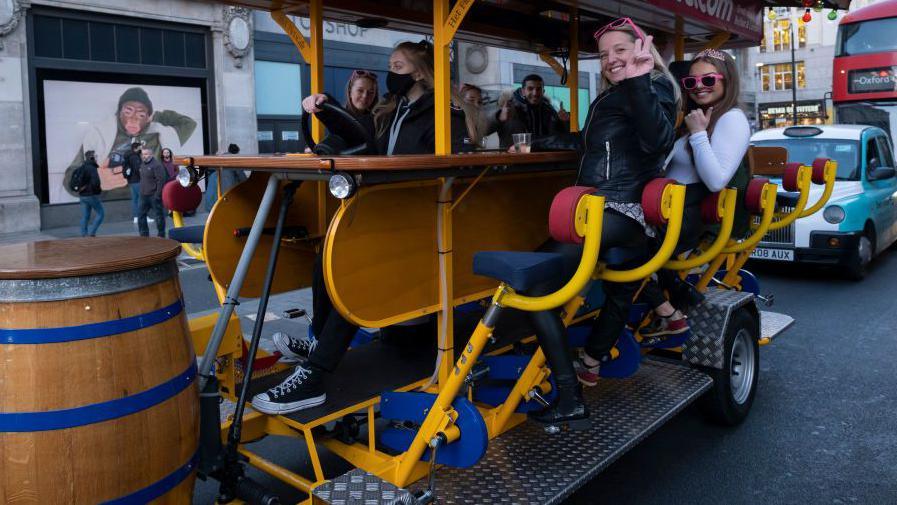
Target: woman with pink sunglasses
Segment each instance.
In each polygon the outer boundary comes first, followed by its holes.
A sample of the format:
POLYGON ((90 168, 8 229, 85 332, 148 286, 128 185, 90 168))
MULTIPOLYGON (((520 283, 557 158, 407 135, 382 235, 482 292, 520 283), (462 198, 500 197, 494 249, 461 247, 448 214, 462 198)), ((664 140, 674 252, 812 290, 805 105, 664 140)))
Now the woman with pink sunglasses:
MULTIPOLYGON (((601 241, 602 250, 621 248, 640 253, 625 258, 619 267, 627 268, 643 261, 648 247, 647 237, 648 229, 640 203, 642 191, 647 183, 661 174, 664 161, 675 139, 675 123, 680 91, 652 42, 629 18, 622 18, 607 25, 595 33, 602 70, 598 97, 590 105, 585 127, 580 134, 557 135, 533 139, 532 150, 577 149, 582 156, 576 185, 596 187, 595 194, 604 196, 606 201, 601 241)), ((558 399, 554 406, 530 415, 534 421, 551 425, 566 425, 574 429, 587 427, 589 412, 583 403, 580 382, 591 386, 597 382, 599 364, 610 356, 610 352, 624 328, 631 303, 640 283, 618 283, 604 282, 606 300, 586 345, 577 362, 579 370, 575 370, 566 341, 566 332, 556 311, 539 312, 531 315, 541 347, 545 353, 558 389, 558 399)), ((542 248, 565 254, 574 269, 582 250, 549 244, 542 248)), ((532 294, 541 295, 559 286, 540 286, 532 294)))
MULTIPOLYGON (((697 54, 691 62, 689 74, 680 80, 687 97, 684 107, 684 122, 680 127, 667 170, 667 176, 686 186, 686 204, 683 225, 675 254, 680 254, 697 246, 703 233, 700 204, 704 197, 729 185, 738 185, 733 181, 748 149, 751 132, 747 117, 739 107, 740 84, 735 60, 729 54, 709 48, 697 54)), ((648 338, 666 337, 687 332, 689 327, 683 312, 689 301, 688 286, 681 283, 674 272, 662 270, 658 273, 659 284, 652 282, 646 285, 642 297, 655 311, 655 319, 640 331, 642 336, 648 338), (662 288, 669 291, 678 309, 663 296, 662 288)), ((733 230, 733 237, 743 234, 746 230, 733 230)))

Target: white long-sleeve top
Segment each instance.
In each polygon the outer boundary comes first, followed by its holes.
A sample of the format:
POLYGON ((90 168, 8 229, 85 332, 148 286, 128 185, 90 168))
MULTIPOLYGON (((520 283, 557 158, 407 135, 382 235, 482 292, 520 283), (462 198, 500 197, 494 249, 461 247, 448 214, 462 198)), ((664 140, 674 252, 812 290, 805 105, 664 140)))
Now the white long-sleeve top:
POLYGON ((724 188, 734 175, 748 149, 751 133, 747 118, 741 110, 733 108, 720 117, 715 126, 712 138, 704 131, 681 137, 673 145, 673 155, 667 168, 666 176, 684 184, 702 182, 712 192, 717 192, 724 188), (692 153, 686 148, 686 141, 690 144, 692 153))

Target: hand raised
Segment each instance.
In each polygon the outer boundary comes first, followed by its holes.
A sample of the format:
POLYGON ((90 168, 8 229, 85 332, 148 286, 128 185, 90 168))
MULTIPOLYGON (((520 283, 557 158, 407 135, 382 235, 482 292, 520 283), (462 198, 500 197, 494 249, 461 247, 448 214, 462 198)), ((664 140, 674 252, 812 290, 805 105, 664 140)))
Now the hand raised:
POLYGON ((706 130, 708 126, 714 109, 711 107, 707 109, 706 113, 701 109, 696 109, 687 114, 684 119, 690 133, 693 134, 706 130))
POLYGON ((302 100, 302 106, 303 110, 307 113, 312 113, 321 112, 321 109, 317 106, 327 101, 327 96, 323 94, 315 94, 309 96, 302 100))
POLYGON ((653 41, 653 36, 647 36, 643 42, 640 38, 635 40, 635 47, 631 58, 625 69, 625 78, 629 78, 636 77, 650 73, 654 67, 654 58, 650 51, 653 41))

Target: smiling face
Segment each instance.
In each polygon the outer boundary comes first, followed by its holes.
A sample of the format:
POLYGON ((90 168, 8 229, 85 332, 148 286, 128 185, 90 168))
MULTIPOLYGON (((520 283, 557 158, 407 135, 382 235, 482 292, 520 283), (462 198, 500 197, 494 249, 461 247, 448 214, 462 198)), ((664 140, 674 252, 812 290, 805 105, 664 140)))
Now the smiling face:
POLYGON ((699 107, 706 108, 721 101, 725 94, 725 81, 722 79, 717 79, 714 85, 710 87, 705 87, 701 81, 701 77, 707 74, 711 74, 720 73, 718 69, 710 63, 705 61, 697 61, 690 67, 689 76, 697 78, 697 87, 688 91, 689 96, 699 107))
POLYGON ((628 34, 622 31, 609 30, 602 35, 598 42, 599 58, 602 69, 602 74, 611 84, 616 84, 623 80, 625 76, 625 69, 632 58, 635 47, 634 39, 628 34))
POLYGON ((123 103, 119 112, 119 121, 122 127, 129 135, 134 136, 139 134, 149 125, 151 118, 148 107, 141 102, 135 101, 128 101, 123 103))
POLYGON ((360 111, 366 111, 370 109, 376 98, 376 87, 373 81, 368 78, 361 77, 356 79, 353 83, 350 90, 350 99, 353 107, 360 111))
POLYGON ((525 99, 531 105, 538 105, 542 101, 544 94, 544 85, 543 81, 529 80, 523 83, 522 92, 525 99))

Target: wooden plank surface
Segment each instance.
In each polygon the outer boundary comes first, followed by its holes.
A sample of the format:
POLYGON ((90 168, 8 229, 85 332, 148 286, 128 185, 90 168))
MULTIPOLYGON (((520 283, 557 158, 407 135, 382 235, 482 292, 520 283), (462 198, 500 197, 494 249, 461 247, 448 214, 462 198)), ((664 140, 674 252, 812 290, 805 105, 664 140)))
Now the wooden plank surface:
POLYGON ((192 159, 194 166, 209 168, 254 169, 274 169, 288 171, 311 171, 318 172, 336 170, 355 172, 378 172, 424 170, 440 170, 469 167, 479 167, 495 165, 568 164, 575 163, 578 159, 577 153, 571 151, 516 154, 501 152, 492 152, 446 155, 343 156, 325 157, 299 154, 242 156, 236 155, 216 155, 185 157, 178 159, 179 164, 188 165, 192 159))
POLYGON ((179 243, 172 240, 159 238, 114 236, 116 237, 92 237, 22 243, 0 247, 0 279, 38 279, 80 276, 122 271, 152 266, 177 257, 181 247, 179 243))

